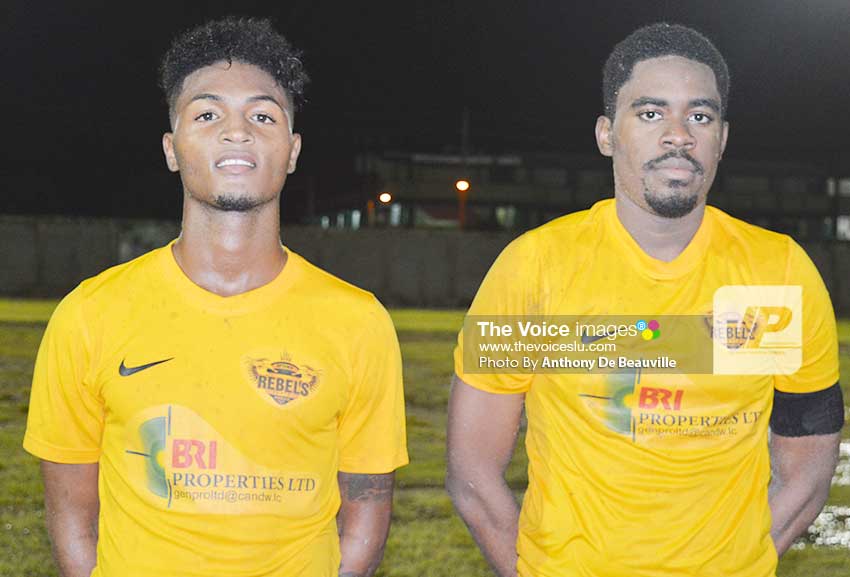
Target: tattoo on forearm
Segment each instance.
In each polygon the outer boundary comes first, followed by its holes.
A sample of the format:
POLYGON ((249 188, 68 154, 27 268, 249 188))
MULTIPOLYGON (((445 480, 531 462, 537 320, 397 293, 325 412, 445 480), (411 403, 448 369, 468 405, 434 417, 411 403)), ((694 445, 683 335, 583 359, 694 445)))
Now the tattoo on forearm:
POLYGON ((387 501, 392 499, 394 475, 390 474, 377 474, 375 475, 340 473, 339 477, 340 491, 344 497, 351 501, 387 501))

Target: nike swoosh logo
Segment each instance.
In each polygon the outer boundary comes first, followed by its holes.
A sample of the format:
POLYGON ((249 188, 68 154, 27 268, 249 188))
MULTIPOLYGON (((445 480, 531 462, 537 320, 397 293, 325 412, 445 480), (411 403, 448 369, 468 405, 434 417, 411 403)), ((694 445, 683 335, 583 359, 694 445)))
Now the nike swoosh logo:
POLYGON ((611 335, 606 333, 601 335, 582 335, 581 340, 582 344, 589 344, 597 341, 603 338, 610 336, 611 335))
POLYGON ((118 371, 120 376, 125 377, 130 376, 134 374, 160 364, 173 360, 173 356, 172 358, 165 359, 141 365, 133 367, 127 367, 122 359, 121 363, 118 371))

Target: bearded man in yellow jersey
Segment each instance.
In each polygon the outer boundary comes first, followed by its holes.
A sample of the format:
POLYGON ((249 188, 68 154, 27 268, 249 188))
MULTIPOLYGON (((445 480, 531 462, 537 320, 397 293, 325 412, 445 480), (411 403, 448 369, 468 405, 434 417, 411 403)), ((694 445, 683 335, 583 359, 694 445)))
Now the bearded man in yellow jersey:
POLYGON ((373 575, 381 558, 390 523, 394 470, 407 462, 400 353, 390 318, 374 296, 319 270, 280 243, 279 200, 286 177, 295 170, 302 142, 292 123, 307 80, 299 53, 265 21, 227 18, 179 35, 163 60, 162 81, 170 109, 171 130, 162 139, 168 169, 180 173, 185 193, 181 237, 166 246, 83 282, 61 302, 50 321, 37 358, 24 448, 42 459, 47 525, 60 571, 65 577, 204 576, 348 577, 373 575))
POLYGON ((469 315, 586 315, 692 315, 711 320, 716 295, 728 290, 790 287, 801 293, 802 334, 797 370, 772 375, 749 371, 701 374, 557 373, 483 374, 464 365, 464 332, 459 337, 449 410, 447 490, 490 564, 501 577, 774 577, 778 558, 809 525, 825 503, 836 461, 844 410, 838 380, 837 338, 830 298, 814 266, 801 248, 788 237, 749 225, 705 204, 728 137, 727 106, 729 74, 721 54, 702 34, 681 26, 658 24, 639 29, 615 47, 603 70, 604 113, 595 123, 599 151, 613 159, 615 198, 555 220, 518 238, 503 251, 485 278, 470 309, 469 315), (504 478, 524 408, 527 413, 528 486, 520 511, 504 478))

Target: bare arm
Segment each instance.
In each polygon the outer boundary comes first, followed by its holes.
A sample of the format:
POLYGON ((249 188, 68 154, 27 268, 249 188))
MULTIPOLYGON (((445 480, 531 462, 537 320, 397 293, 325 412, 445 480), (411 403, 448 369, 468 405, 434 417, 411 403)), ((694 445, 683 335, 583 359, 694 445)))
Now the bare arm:
POLYGON ((796 538, 808 528, 820 512, 828 496, 832 477, 837 463, 840 433, 797 437, 788 437, 771 433, 770 450, 772 477, 769 492, 769 502, 772 515, 771 535, 779 556, 784 554, 796 538))
POLYGON ((472 387, 454 376, 449 404, 447 447, 448 468, 446 486, 456 508, 488 561, 500 577, 515 577, 517 560, 516 545, 518 530, 519 509, 512 493, 504 478, 504 473, 511 459, 519 427, 524 398, 522 394, 491 394, 472 387))
POLYGON ((338 528, 340 536, 341 563, 339 571, 340 577, 369 577, 373 575, 382 558, 391 520, 394 473, 382 474, 356 474, 340 472, 338 477, 341 499, 341 504, 338 516, 338 528))
POLYGON ((99 499, 98 494, 98 464, 61 464, 42 460, 41 468, 45 489, 45 516, 48 533, 52 543, 53 553, 62 577, 89 577, 96 564, 96 551, 98 536, 99 499))

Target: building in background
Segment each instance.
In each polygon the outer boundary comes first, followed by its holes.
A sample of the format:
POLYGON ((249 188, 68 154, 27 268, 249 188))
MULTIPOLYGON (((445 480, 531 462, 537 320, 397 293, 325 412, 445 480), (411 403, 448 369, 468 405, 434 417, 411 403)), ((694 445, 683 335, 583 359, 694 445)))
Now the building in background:
MULTIPOLYGON (((546 153, 483 155, 386 152, 358 154, 354 166, 360 183, 351 193, 338 195, 323 206, 315 220, 324 228, 397 227, 420 228, 460 228, 480 230, 527 230, 563 214, 589 208, 595 201, 613 195, 612 171, 607 158, 546 153), (468 190, 457 190, 462 182, 468 183, 468 190)), ((749 222, 802 239, 833 239, 850 240, 850 175, 836 175, 818 166, 799 163, 723 160, 709 197, 709 203, 749 222)))

